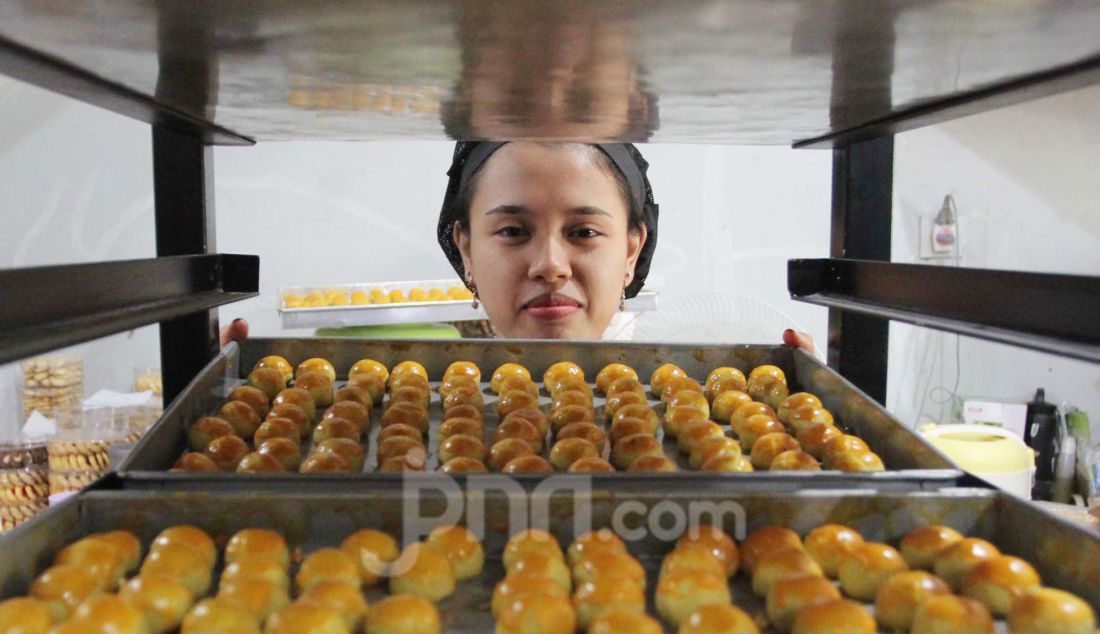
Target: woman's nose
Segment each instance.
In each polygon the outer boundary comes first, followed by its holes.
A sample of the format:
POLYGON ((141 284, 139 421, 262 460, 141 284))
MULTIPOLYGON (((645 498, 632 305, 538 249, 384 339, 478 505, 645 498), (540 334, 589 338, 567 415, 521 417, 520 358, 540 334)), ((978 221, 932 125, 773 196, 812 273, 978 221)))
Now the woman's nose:
POLYGON ((561 240, 553 237, 549 237, 535 242, 528 273, 530 278, 548 282, 552 282, 569 279, 571 275, 567 245, 562 244, 561 240))

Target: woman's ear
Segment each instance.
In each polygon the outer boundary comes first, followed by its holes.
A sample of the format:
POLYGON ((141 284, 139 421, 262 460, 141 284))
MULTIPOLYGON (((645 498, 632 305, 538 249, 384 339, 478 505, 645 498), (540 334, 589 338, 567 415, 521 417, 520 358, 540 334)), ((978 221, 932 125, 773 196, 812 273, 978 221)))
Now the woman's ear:
POLYGON ((452 237, 454 242, 458 249, 462 259, 464 269, 468 278, 470 277, 472 269, 472 261, 470 255, 470 239, 469 232, 465 230, 461 221, 455 221, 452 226, 452 237))
POLYGON ((625 285, 629 285, 633 281, 637 262, 648 236, 648 227, 643 223, 638 230, 633 230, 628 232, 628 247, 627 256, 626 279, 625 285))

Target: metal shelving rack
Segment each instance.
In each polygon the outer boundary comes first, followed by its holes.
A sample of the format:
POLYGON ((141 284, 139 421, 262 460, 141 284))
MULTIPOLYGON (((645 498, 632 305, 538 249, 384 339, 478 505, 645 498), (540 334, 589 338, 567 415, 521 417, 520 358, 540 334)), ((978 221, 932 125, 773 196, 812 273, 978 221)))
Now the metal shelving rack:
MULTIPOLYGON (((454 61, 475 63, 483 43, 510 38, 516 24, 542 29, 596 22, 621 31, 635 62, 630 71, 646 70, 652 79, 639 90, 650 107, 631 108, 619 139, 633 141, 659 128, 659 140, 779 142, 834 152, 831 259, 789 262, 789 289, 793 298, 830 307, 829 364, 881 403, 885 398, 888 320, 895 319, 1100 362, 1100 278, 943 268, 889 263, 894 133, 1100 82, 1100 9, 1085 2, 1057 7, 1039 1, 985 6, 982 13, 932 2, 700 2, 729 32, 684 22, 688 11, 658 7, 624 9, 593 1, 562 10, 520 3, 505 11, 493 3, 385 3, 366 10, 326 1, 305 14, 278 3, 149 3, 133 0, 73 10, 8 0, 0 3, 0 72, 152 125, 157 260, 4 271, 0 276, 4 308, 0 318, 0 362, 159 321, 165 393, 170 401, 214 355, 218 345, 215 306, 257 294, 258 258, 215 254, 211 145, 251 145, 255 139, 285 138, 298 122, 310 139, 325 119, 312 109, 296 110, 284 83, 352 90, 367 77, 451 91, 458 106, 473 104, 471 76, 454 61), (973 48, 993 50, 949 90, 934 81, 897 84, 900 51, 910 60, 958 51, 974 36, 973 48), (735 93, 740 89, 750 95, 738 108, 719 109, 710 130, 693 124, 691 98, 735 93), (790 46, 758 53, 728 42, 755 36, 763 43, 790 41, 790 46), (787 87, 797 84, 804 99, 784 101, 769 88, 772 77, 787 87), (987 299, 956 306, 944 297, 954 287, 987 299), (393 64, 404 53, 430 57, 422 66, 393 64), (752 115, 763 112, 778 123, 763 134, 752 115), (823 66, 801 62, 823 52, 831 59, 823 66), (904 16, 932 25, 925 31, 910 27, 904 16), (984 19, 998 28, 966 30, 984 19), (373 53, 385 61, 371 66, 373 53)), ((349 122, 359 126, 354 138, 442 137, 438 115, 412 122, 367 116, 339 119, 345 139, 349 122)), ((516 46, 516 64, 537 81, 551 81, 539 50, 516 46)), ((539 123, 532 102, 498 104, 495 121, 539 123)), ((452 135, 487 136, 504 128, 476 128, 470 119, 454 118, 445 107, 442 126, 452 135)), ((937 79, 942 69, 930 63, 926 78, 937 79)))
MULTIPOLYGON (((897 132, 1100 82, 1100 4, 1024 0, 1012 3, 946 3, 933 0, 701 0, 691 3, 530 2, 507 0, 382 0, 373 3, 212 0, 124 0, 87 4, 0 0, 0 73, 151 124, 157 259, 0 271, 0 363, 146 324, 159 323, 166 406, 218 352, 217 306, 257 294, 259 258, 216 253, 214 229, 212 146, 294 139, 469 138, 592 138, 571 125, 605 123, 591 108, 611 102, 626 106, 619 131, 594 133, 601 140, 655 140, 733 143, 767 143, 831 149, 833 160, 831 259, 789 261, 788 287, 793 298, 829 307, 828 364, 878 402, 885 402, 889 319, 896 319, 1100 362, 1100 278, 917 266, 890 262, 894 139, 897 132), (393 87, 449 96, 439 112, 358 111, 357 104, 393 87), (544 84, 569 108, 561 134, 547 133, 544 84), (599 54, 585 74, 585 36, 599 54), (962 305, 948 299, 962 291, 975 300, 962 305), (563 74, 554 64, 562 60, 578 65, 563 74), (578 82, 571 87, 554 84, 564 76, 578 82), (626 77, 641 78, 620 94, 626 77)), ((5 539, 13 555, 0 562, 4 596, 27 585, 39 561, 76 535, 101 528, 150 528, 179 520, 220 528, 293 520, 314 537, 400 514, 383 505, 402 501, 401 487, 350 487, 324 480, 270 492, 197 491, 155 477, 143 483, 113 472, 73 499, 49 509, 5 539)), ((1078 592, 1097 607, 1094 574, 1100 543, 1093 534, 1006 494, 966 488, 943 494, 842 491, 794 492, 764 481, 760 494, 723 482, 720 490, 644 489, 642 500, 741 500, 757 522, 792 523, 801 532, 831 516, 881 534, 934 517, 997 540, 1008 552, 1034 559, 1046 583, 1078 592)), ((631 498, 628 490, 595 496, 601 506, 631 498)), ((486 617, 463 605, 463 617, 486 617)), ((395 94, 382 95, 392 111, 395 94)))

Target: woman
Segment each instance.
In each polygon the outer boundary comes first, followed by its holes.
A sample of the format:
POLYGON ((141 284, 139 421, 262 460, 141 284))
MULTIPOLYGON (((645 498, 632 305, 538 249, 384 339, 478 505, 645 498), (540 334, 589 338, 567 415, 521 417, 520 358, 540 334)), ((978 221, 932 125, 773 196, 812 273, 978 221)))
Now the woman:
MULTIPOLYGON (((616 311, 642 288, 656 247, 658 211, 646 173, 649 164, 632 144, 458 142, 438 226, 438 240, 451 263, 484 308, 499 335, 511 338, 601 339, 616 311)), ((810 336, 787 330, 782 337, 787 344, 813 351, 810 336)))
MULTIPOLYGON (((626 298, 635 296, 644 283, 656 245, 658 212, 646 174, 648 164, 632 144, 539 143, 529 142, 458 142, 456 146, 436 235, 450 262, 483 306, 498 335, 510 338, 600 339, 626 298)), ((782 336, 787 345, 813 350, 810 336, 788 330, 782 336)), ((237 319, 223 331, 223 340, 247 337, 247 324, 237 319)))
POLYGON ((657 208, 649 192, 645 161, 631 144, 552 144, 515 142, 511 143, 458 143, 438 227, 438 238, 451 263, 484 308, 498 334, 511 338, 600 339, 621 302, 635 295, 644 282, 656 241, 657 208))

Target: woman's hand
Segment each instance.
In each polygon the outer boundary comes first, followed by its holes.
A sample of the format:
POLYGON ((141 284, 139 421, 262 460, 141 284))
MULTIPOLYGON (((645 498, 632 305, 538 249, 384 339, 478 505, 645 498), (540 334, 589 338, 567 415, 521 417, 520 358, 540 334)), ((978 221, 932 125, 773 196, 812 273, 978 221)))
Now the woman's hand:
POLYGON ((230 324, 221 328, 220 333, 220 346, 225 347, 231 341, 242 341, 248 337, 249 331, 248 323, 244 319, 238 318, 233 320, 230 324))
POLYGON ((814 354, 814 346, 812 337, 809 333, 796 331, 788 329, 783 332, 782 338, 784 343, 789 347, 802 349, 810 354, 814 354))

